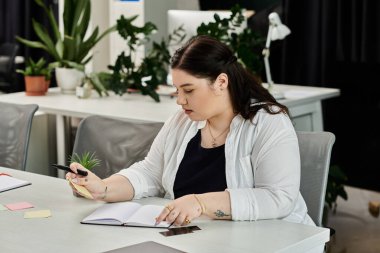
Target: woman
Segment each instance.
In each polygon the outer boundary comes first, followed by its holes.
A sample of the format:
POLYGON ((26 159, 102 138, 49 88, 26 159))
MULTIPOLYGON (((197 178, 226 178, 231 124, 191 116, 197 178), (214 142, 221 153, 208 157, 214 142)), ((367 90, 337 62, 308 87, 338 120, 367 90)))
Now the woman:
MULTIPOLYGON (((78 184, 85 186, 94 197, 108 202, 123 201, 151 196, 164 196, 172 200, 157 218, 157 222, 164 220, 180 225, 187 224, 203 214, 215 219, 241 220, 280 219, 307 224, 314 224, 307 214, 306 205, 299 191, 300 179, 300 158, 297 138, 286 107, 278 103, 260 83, 242 67, 233 53, 227 46, 212 38, 205 36, 199 36, 189 41, 186 45, 175 52, 171 62, 173 82, 178 91, 177 104, 183 108, 167 121, 155 139, 147 156, 144 160, 103 180, 90 172, 87 177, 81 177, 71 173, 66 174, 78 184)), ((75 171, 83 166, 74 163, 69 166, 75 171)))

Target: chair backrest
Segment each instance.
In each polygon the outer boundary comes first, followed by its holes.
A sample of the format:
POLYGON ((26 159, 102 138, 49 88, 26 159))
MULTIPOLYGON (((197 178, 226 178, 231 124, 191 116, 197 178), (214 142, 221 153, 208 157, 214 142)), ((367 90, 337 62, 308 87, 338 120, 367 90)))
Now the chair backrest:
POLYGON ((297 134, 299 143, 301 162, 301 178, 300 191, 308 207, 308 213, 317 226, 322 226, 322 219, 325 200, 326 189, 328 177, 332 147, 335 141, 335 134, 328 132, 304 132, 298 131, 297 134))
POLYGON ((154 139, 163 125, 163 123, 128 121, 99 116, 90 116, 83 119, 78 126, 73 149, 73 153, 80 155, 86 152, 95 153, 97 158, 101 160, 101 165, 92 169, 95 174, 102 178, 108 177, 122 169, 126 168, 136 162, 144 159, 147 154, 154 139))
POLYGON ((24 105, 20 105, 4 103, 0 102, 0 166, 21 170, 25 170, 29 140, 33 117, 39 106, 34 104, 24 105))

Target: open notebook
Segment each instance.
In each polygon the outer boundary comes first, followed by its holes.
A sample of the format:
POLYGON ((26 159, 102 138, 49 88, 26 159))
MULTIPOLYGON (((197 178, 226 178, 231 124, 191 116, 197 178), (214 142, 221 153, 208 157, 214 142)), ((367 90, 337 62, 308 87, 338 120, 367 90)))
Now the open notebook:
POLYGON ((142 205, 138 203, 134 202, 120 202, 118 203, 109 203, 105 204, 97 209, 81 221, 82 224, 114 225, 123 226, 153 227, 160 228, 168 228, 172 224, 163 221, 159 224, 155 225, 155 218, 158 217, 164 208, 164 206, 152 205, 142 205))
POLYGON ((2 192, 17 188, 32 184, 30 182, 15 178, 11 176, 5 175, 0 175, 0 192, 2 192))

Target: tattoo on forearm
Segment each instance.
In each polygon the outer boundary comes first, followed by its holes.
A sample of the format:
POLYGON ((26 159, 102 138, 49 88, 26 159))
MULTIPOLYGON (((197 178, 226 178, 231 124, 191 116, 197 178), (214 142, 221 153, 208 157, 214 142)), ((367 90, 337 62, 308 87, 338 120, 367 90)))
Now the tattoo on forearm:
POLYGON ((227 214, 222 211, 218 209, 215 213, 214 211, 215 216, 221 218, 222 217, 226 217, 231 215, 229 214, 227 214))

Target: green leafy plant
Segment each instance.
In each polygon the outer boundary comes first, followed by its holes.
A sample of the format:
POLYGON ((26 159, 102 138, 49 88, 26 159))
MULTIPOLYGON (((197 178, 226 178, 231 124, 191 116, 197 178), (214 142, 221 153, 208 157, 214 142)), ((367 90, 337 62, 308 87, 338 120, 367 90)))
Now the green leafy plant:
POLYGON ((99 160, 96 156, 95 152, 91 153, 89 152, 85 152, 81 154, 74 153, 70 158, 69 157, 70 163, 76 162, 80 164, 84 167, 89 170, 93 169, 95 167, 100 166, 101 160, 99 160))
POLYGON ((82 85, 83 85, 87 82, 91 84, 92 87, 96 90, 100 97, 104 96, 102 95, 108 96, 109 94, 106 88, 107 84, 109 81, 110 75, 106 75, 108 74, 104 72, 94 72, 88 75, 86 74, 82 85))
POLYGON ((253 74, 259 75, 263 68, 263 64, 261 52, 264 47, 265 39, 257 33, 248 28, 241 29, 245 18, 243 14, 243 9, 238 5, 231 8, 231 14, 229 18, 222 18, 217 14, 214 15, 214 22, 202 23, 197 29, 197 35, 209 35, 228 45, 235 53, 240 63, 253 74))
POLYGON ((86 73, 82 67, 81 69, 81 65, 73 67, 84 73, 84 77, 80 86, 83 87, 86 83, 90 84, 92 88, 94 88, 100 97, 105 96, 109 96, 109 94, 107 88, 110 84, 111 79, 110 81, 111 76, 109 73, 103 72, 93 72, 89 74, 86 73))
POLYGON ((26 62, 26 67, 24 70, 20 69, 17 69, 16 72, 20 73, 25 76, 45 76, 46 81, 47 80, 50 80, 51 74, 51 69, 46 63, 45 59, 44 58, 40 58, 36 63, 32 58, 28 58, 26 62))
POLYGON ((49 8, 44 4, 43 0, 34 0, 38 5, 43 8, 48 17, 52 32, 52 35, 44 26, 33 19, 32 22, 33 28, 40 41, 32 41, 16 36, 16 39, 27 46, 44 50, 50 54, 55 60, 56 64, 53 66, 66 67, 74 67, 78 65, 84 65, 90 61, 92 57, 90 51, 104 36, 117 29, 114 25, 99 35, 99 29, 97 26, 90 35, 86 37, 89 25, 91 10, 91 4, 90 0, 65 0, 64 3, 63 22, 64 26, 64 35, 60 34, 57 19, 56 21, 51 5, 49 8))
POLYGON ((328 181, 326 190, 325 201, 331 210, 332 208, 333 212, 335 212, 337 207, 337 200, 338 196, 342 197, 345 200, 349 199, 347 193, 344 188, 344 184, 347 180, 347 178, 345 174, 338 165, 334 165, 330 167, 328 178, 328 181))
POLYGON ((144 26, 140 27, 131 24, 137 17, 126 18, 122 15, 117 21, 117 30, 122 38, 126 41, 129 53, 122 52, 117 58, 114 65, 108 66, 112 72, 108 88, 112 90, 117 94, 122 95, 129 90, 134 89, 140 90, 142 94, 151 96, 155 101, 159 102, 159 96, 155 91, 159 84, 167 83, 166 82, 171 55, 168 50, 169 46, 178 44, 185 38, 184 29, 181 27, 177 28, 173 33, 169 35, 167 39, 163 39, 160 43, 153 42, 152 48, 142 60, 142 62, 138 67, 134 58, 138 47, 151 41, 149 36, 158 29, 153 23, 147 22, 144 26))

